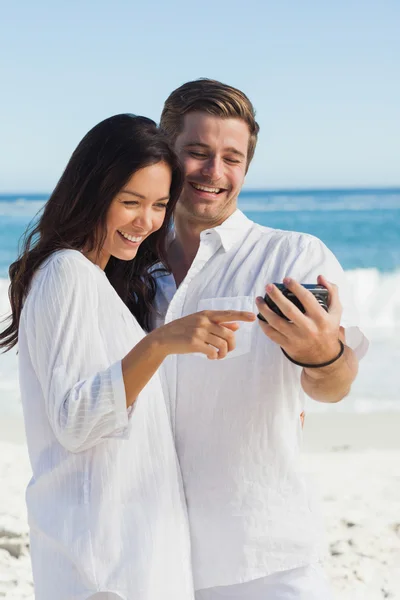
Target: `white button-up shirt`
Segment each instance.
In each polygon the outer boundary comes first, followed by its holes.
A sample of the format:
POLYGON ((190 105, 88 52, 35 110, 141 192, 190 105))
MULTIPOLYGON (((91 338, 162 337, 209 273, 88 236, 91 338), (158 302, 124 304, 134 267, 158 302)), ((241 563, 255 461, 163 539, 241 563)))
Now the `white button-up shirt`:
MULTIPOLYGON (((239 583, 314 562, 321 556, 319 526, 299 464, 299 451, 302 433, 299 415, 304 408, 304 395, 300 383, 301 369, 287 360, 278 346, 267 338, 256 323, 241 323, 236 336, 236 349, 221 361, 210 361, 202 356, 190 355, 169 356, 164 365, 164 374, 170 397, 172 420, 187 501, 191 534, 195 589, 239 583)), ((315 283, 320 272, 339 286, 347 344, 361 357, 365 352, 368 344, 357 326, 357 316, 339 262, 320 240, 310 235, 267 228, 252 222, 238 210, 220 226, 202 232, 199 250, 186 277, 177 290, 172 275, 161 276, 158 280, 157 305, 160 316, 157 325, 203 309, 239 309, 256 311, 255 296, 264 295, 266 282, 281 282, 286 275, 304 283, 315 283)))
POLYGON ((36 273, 22 312, 19 333, 19 364, 21 393, 29 452, 33 473, 26 495, 31 538, 31 552, 36 600, 86 600, 97 592, 113 592, 112 597, 127 600, 190 600, 194 598, 186 507, 168 413, 158 374, 153 377, 138 397, 131 409, 127 410, 121 360, 145 334, 110 284, 104 272, 75 250, 56 252, 36 273))

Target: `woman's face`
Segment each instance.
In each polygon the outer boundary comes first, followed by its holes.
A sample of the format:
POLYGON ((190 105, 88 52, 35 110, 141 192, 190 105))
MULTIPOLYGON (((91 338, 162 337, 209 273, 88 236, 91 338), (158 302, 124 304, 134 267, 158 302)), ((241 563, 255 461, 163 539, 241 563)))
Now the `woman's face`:
POLYGON ((106 266, 108 261, 111 256, 128 261, 133 259, 136 255, 140 244, 150 235, 162 226, 166 213, 166 208, 169 198, 172 175, 170 167, 163 161, 136 171, 127 183, 114 198, 108 210, 106 226, 107 230, 107 235, 100 253, 100 260, 96 261, 103 270, 106 266))

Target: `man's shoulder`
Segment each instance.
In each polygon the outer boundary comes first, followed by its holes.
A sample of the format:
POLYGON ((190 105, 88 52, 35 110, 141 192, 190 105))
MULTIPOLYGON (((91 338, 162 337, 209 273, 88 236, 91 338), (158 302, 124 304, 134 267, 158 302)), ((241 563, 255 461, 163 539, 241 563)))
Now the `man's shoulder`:
POLYGON ((318 238, 312 234, 296 231, 268 227, 252 221, 252 232, 257 243, 264 246, 265 248, 278 245, 283 248, 295 252, 307 250, 311 251, 318 246, 324 246, 323 242, 318 238))

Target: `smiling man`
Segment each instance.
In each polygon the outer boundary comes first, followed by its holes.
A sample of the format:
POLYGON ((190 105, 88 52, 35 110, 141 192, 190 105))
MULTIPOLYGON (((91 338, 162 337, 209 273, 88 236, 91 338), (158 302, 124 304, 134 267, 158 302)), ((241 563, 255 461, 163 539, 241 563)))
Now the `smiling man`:
POLYGON ((302 432, 299 415, 304 409, 304 393, 321 402, 337 402, 347 395, 357 372, 358 360, 365 352, 368 344, 357 326, 357 319, 339 263, 322 242, 313 236, 263 227, 249 220, 237 207, 237 199, 256 147, 258 129, 252 104, 242 92, 219 82, 205 79, 186 83, 170 95, 164 107, 160 123, 171 139, 185 169, 185 183, 175 214, 175 235, 168 250, 172 273, 158 278, 157 301, 158 315, 157 325, 201 309, 255 309, 268 321, 241 325, 236 335, 236 347, 225 359, 210 363, 199 356, 170 356, 164 367, 171 401, 171 416, 186 495, 191 532, 194 581, 198 600, 225 598, 255 600, 328 600, 331 594, 319 562, 323 555, 319 525, 298 463, 302 432), (329 312, 325 312, 312 295, 298 283, 318 283, 329 289, 329 312), (305 315, 284 297, 272 283, 282 282, 298 296, 305 308, 305 315), (266 290, 290 321, 273 313, 261 298, 266 290))

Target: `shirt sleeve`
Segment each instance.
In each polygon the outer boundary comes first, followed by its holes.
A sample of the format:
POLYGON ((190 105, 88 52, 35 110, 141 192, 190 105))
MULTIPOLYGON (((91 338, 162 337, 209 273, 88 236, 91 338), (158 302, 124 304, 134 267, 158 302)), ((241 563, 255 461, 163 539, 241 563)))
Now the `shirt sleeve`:
POLYGON ((346 343, 355 353, 359 360, 366 354, 369 344, 368 340, 359 327, 359 316, 354 301, 351 289, 344 271, 336 257, 321 240, 312 236, 307 236, 307 240, 305 245, 294 262, 287 274, 302 283, 316 283, 318 275, 324 275, 327 280, 337 285, 339 290, 339 296, 343 309, 341 321, 341 326, 345 329, 346 343))
POLYGON ((88 265, 80 258, 67 253, 53 256, 38 274, 38 280, 34 282, 25 304, 23 314, 29 351, 33 367, 42 389, 48 419, 58 441, 69 451, 78 452, 92 447, 117 430, 128 427, 128 413, 121 361, 110 365, 107 359, 106 342, 102 337, 98 321, 98 302, 99 296, 98 281, 92 265, 88 265))

